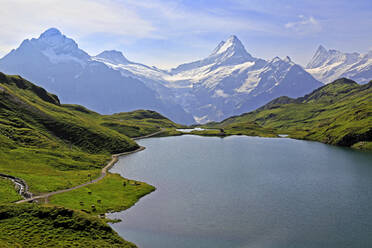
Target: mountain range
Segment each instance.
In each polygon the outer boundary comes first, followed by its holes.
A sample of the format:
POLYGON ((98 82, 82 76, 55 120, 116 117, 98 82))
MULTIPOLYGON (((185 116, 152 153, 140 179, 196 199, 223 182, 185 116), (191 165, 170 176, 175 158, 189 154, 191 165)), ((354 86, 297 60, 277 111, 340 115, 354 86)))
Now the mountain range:
POLYGON ((252 110, 279 96, 286 95, 292 97, 301 96, 322 85, 301 67, 295 63, 288 57, 283 59, 276 57, 269 61, 254 57, 248 53, 240 40, 235 35, 220 43, 207 58, 193 62, 180 65, 168 71, 132 62, 126 59, 120 51, 106 51, 92 58, 103 63, 115 70, 120 71, 123 76, 132 76, 142 81, 149 87, 165 98, 181 105, 187 112, 192 114, 196 122, 203 123, 210 121, 217 121, 252 110))
POLYGON ((88 107, 101 113, 108 114, 119 112, 130 111, 137 109, 145 109, 156 110, 165 115, 180 123, 191 123, 194 121, 191 115, 185 112, 182 107, 174 103, 170 103, 165 100, 160 99, 157 93, 149 88, 142 82, 136 78, 122 76, 118 71, 114 70, 102 63, 93 60, 90 55, 78 47, 77 43, 64 35, 57 29, 51 28, 41 34, 39 38, 28 39, 24 40, 18 48, 13 50, 0 60, 0 71, 10 74, 17 74, 30 80, 45 88, 49 91, 58 94, 62 102, 69 103, 83 104, 88 107))
POLYGON ((186 124, 220 121, 231 116, 251 111, 280 96, 299 97, 306 94, 339 76, 348 76, 359 82, 364 82, 371 77, 371 54, 362 55, 337 53, 320 47, 312 60, 305 69, 291 60, 288 56, 284 58, 275 57, 270 60, 257 58, 248 53, 240 40, 234 35, 219 43, 208 57, 194 62, 182 64, 170 70, 165 70, 131 61, 119 51, 111 50, 92 56, 78 47, 77 43, 64 35, 57 29, 51 28, 41 34, 39 38, 25 39, 19 47, 0 59, 0 71, 10 74, 18 74, 37 83, 51 92, 58 94, 62 102, 82 104, 100 113, 108 114, 139 109, 149 109, 157 111, 176 122, 186 124), (335 63, 339 65, 335 71, 335 63))
POLYGON ((372 76, 372 51, 362 54, 354 52, 355 53, 344 53, 337 50, 331 49, 328 50, 324 47, 320 45, 316 51, 313 57, 306 67, 306 71, 313 75, 316 79, 326 84, 343 77, 351 79, 359 83, 363 84, 367 83, 371 80, 372 76))

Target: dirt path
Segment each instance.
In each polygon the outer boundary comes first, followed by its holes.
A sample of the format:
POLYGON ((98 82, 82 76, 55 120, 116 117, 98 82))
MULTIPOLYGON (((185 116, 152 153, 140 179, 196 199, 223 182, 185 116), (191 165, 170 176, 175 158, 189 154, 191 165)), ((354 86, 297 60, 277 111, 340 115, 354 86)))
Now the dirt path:
MULTIPOLYGON (((29 202, 42 199, 45 199, 46 203, 48 202, 48 198, 51 196, 58 194, 67 192, 95 183, 103 179, 107 174, 109 169, 117 162, 119 157, 127 155, 141 151, 145 149, 145 147, 140 146, 139 148, 133 151, 126 152, 112 155, 112 159, 111 160, 101 171, 101 175, 97 178, 89 182, 70 188, 56 191, 43 194, 37 196, 33 196, 16 202, 14 203, 20 203, 29 202)), ((135 138, 133 138, 133 140, 137 140, 152 137, 164 131, 164 129, 161 129, 161 130, 151 134, 135 138)), ((25 185, 27 186, 26 182, 25 185)), ((22 179, 21 180, 24 182, 22 179)))
POLYGON ((156 135, 161 133, 165 131, 165 130, 164 128, 160 128, 162 129, 158 131, 150 134, 148 135, 138 137, 134 138, 131 139, 136 140, 137 140, 151 137, 156 136, 156 135))

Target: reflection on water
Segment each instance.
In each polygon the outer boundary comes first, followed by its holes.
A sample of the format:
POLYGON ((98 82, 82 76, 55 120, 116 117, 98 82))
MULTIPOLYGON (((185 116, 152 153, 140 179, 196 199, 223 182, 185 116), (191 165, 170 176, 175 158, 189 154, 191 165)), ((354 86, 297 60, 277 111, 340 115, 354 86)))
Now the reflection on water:
POLYGON ((203 248, 266 247, 285 248, 332 247, 343 248, 372 246, 372 154, 313 142, 295 140, 284 138, 278 139, 238 136, 224 138, 191 136, 156 138, 141 140, 140 144, 148 148, 144 151, 121 158, 119 163, 110 171, 120 173, 126 177, 147 182, 157 187, 156 191, 140 200, 135 206, 124 212, 112 214, 111 218, 119 218, 124 220, 111 226, 122 236, 142 248, 176 247, 180 248, 199 247, 203 248))
POLYGON ((206 129, 200 128, 196 127, 198 128, 186 129, 177 129, 177 131, 184 132, 185 133, 189 133, 193 131, 203 131, 206 129))

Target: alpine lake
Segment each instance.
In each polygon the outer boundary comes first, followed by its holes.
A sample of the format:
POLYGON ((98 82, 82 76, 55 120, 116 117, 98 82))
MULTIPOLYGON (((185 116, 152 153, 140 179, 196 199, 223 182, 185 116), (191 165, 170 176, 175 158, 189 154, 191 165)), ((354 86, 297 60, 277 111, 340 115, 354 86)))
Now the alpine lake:
POLYGON ((122 236, 142 248, 162 248, 166 247, 189 248, 317 248, 321 247, 334 248, 357 248, 372 247, 372 153, 307 141, 296 140, 287 138, 267 138, 240 136, 232 136, 223 138, 182 135, 184 136, 144 139, 137 142, 147 148, 143 151, 120 158, 119 162, 110 170, 127 178, 143 181, 156 186, 156 191, 146 196, 130 209, 122 212, 109 214, 108 218, 115 218, 123 220, 110 226, 122 236))

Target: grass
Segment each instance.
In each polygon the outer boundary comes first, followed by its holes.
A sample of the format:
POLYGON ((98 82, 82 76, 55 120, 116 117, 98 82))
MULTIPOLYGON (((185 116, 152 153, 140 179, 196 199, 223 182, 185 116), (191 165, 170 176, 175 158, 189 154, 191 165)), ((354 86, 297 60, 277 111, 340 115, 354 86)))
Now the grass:
POLYGON ((132 206, 143 196, 150 193, 156 189, 154 187, 145 183, 122 178, 119 174, 113 174, 109 173, 105 178, 97 183, 89 185, 86 187, 80 188, 75 190, 50 197, 49 202, 51 204, 65 207, 76 210, 82 210, 89 213, 96 214, 101 214, 109 212, 116 212, 124 210, 132 206))
POLYGON ((14 183, 11 180, 3 178, 0 177, 0 204, 2 204, 10 202, 14 202, 23 198, 16 192, 14 183))
POLYGON ((63 208, 51 207, 44 207, 33 204, 23 204, 19 205, 0 205, 0 247, 22 247, 26 248, 41 247, 114 247, 135 248, 135 245, 122 239, 103 221, 96 217, 63 208))
POLYGON ((165 117, 154 111, 144 110, 137 110, 132 112, 120 113, 115 114, 108 116, 104 116, 102 119, 101 125, 108 127, 126 135, 133 138, 147 135, 158 131, 162 128, 166 129, 173 132, 176 128, 181 128, 185 126, 174 123, 165 117))
MULTIPOLYGON (((133 151, 140 146, 130 138, 146 135, 167 128, 173 129, 180 126, 155 112, 143 110, 117 114, 111 116, 101 115, 82 106, 60 104, 58 97, 18 76, 11 76, 0 73, 0 173, 8 174, 24 179, 29 186, 32 193, 37 194, 68 188, 85 183, 99 176, 102 169, 111 158, 111 154, 133 151)), ((109 173, 104 179, 95 184, 51 198, 52 204, 92 213, 91 216, 76 211, 59 208, 49 208, 32 205, 10 205, 0 206, 0 247, 136 247, 122 239, 108 226, 93 215, 111 211, 118 211, 130 207, 142 196, 154 190, 152 186, 143 183, 122 185, 128 180, 109 173), (95 204, 95 212, 91 209, 95 204)), ((20 199, 10 181, 0 179, 0 203, 10 203, 20 199)))
POLYGON ((372 142, 367 142, 364 141, 356 143, 351 147, 353 148, 363 150, 372 150, 372 142))
POLYGON ((105 165, 108 160, 108 156, 104 155, 99 155, 87 154, 82 152, 60 151, 52 151, 44 149, 39 149, 17 148, 19 149, 5 150, 0 149, 0 169, 2 173, 9 174, 24 179, 28 184, 30 188, 30 191, 36 194, 67 188, 84 183, 90 180, 88 174, 92 178, 98 177, 102 166, 105 165))
POLYGON ((203 127, 208 128, 212 128, 211 130, 193 131, 190 133, 193 134, 208 136, 216 136, 239 135, 257 136, 264 137, 277 137, 276 131, 271 128, 264 128, 257 124, 258 123, 244 122, 237 122, 235 123, 231 123, 227 125, 221 126, 217 124, 208 124, 203 127))
POLYGON ((174 136, 178 136, 183 134, 183 133, 179 131, 175 128, 165 128, 164 127, 163 132, 162 132, 154 136, 155 137, 161 137, 174 136))
POLYGON ((372 80, 369 84, 363 85, 359 85, 351 80, 341 79, 322 87, 303 97, 295 99, 284 97, 278 98, 256 110, 239 116, 229 118, 219 123, 212 123, 206 126, 217 128, 223 128, 227 134, 233 134, 237 132, 243 134, 250 135, 257 133, 261 136, 275 134, 287 134, 293 138, 319 141, 324 143, 364 149, 371 149, 372 133, 372 80))
POLYGON ((82 115, 80 110, 66 108, 60 105, 57 97, 17 76, 7 76, 0 73, 0 85, 3 90, 0 93, 0 172, 22 178, 29 184, 31 192, 37 194, 75 186, 85 182, 89 180, 88 174, 93 178, 98 176, 100 170, 110 158, 110 153, 122 152, 136 149, 138 145, 127 137, 111 129, 102 127, 95 119, 99 114, 92 112, 82 115))
POLYGON ((110 116, 106 115, 101 115, 82 106, 70 104, 66 105, 60 104, 57 96, 51 94, 18 76, 10 76, 0 73, 0 139, 0 172, 23 178, 29 185, 32 193, 38 194, 75 186, 88 181, 92 178, 98 177, 101 168, 105 166, 110 159, 110 154, 136 150, 139 146, 127 136, 136 137, 159 131, 161 127, 174 128, 179 126, 163 116, 153 111, 140 110, 127 113, 121 113, 110 116))

